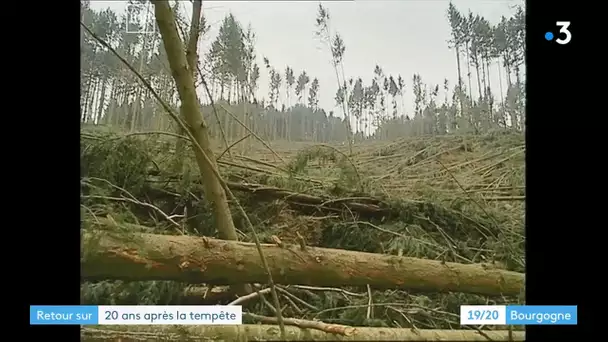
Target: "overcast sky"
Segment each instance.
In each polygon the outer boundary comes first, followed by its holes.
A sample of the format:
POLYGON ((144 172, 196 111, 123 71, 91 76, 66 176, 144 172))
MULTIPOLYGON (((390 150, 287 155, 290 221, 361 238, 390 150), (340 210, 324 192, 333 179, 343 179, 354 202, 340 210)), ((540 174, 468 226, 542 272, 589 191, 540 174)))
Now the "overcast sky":
MULTIPOLYGON (((412 112, 413 98, 411 89, 413 73, 421 74, 423 82, 442 85, 444 78, 449 79, 451 89, 458 78, 454 51, 449 49, 446 42, 450 37, 450 30, 446 17, 449 0, 358 0, 321 2, 331 14, 331 28, 342 35, 346 46, 344 66, 347 77, 362 77, 365 85, 372 81, 374 65, 379 64, 386 74, 401 74, 406 81, 406 110, 408 114, 412 112)), ((229 13, 233 13, 243 26, 251 25, 256 34, 256 49, 262 73, 258 95, 268 97, 268 77, 263 67, 262 57, 268 57, 272 65, 283 72, 287 64, 293 68, 296 75, 305 69, 311 78, 318 77, 320 84, 320 107, 331 111, 336 107, 334 101, 337 84, 329 51, 313 34, 319 1, 203 1, 203 14, 211 25, 211 30, 200 42, 200 51, 207 51, 217 32, 222 19, 229 13)), ((452 0, 460 12, 472 12, 483 16, 493 23, 497 23, 502 15, 509 17, 514 11, 513 6, 523 4, 522 0, 452 0)), ((99 10, 110 7, 119 14, 124 13, 126 1, 100 1, 92 0, 91 9, 99 10)), ((190 1, 183 1, 181 5, 186 13, 191 13, 190 1)), ((494 69, 492 83, 498 86, 498 75, 494 69)), ((495 87, 495 96, 499 98, 498 87, 495 87)), ((477 91, 473 81, 473 91, 477 91)))

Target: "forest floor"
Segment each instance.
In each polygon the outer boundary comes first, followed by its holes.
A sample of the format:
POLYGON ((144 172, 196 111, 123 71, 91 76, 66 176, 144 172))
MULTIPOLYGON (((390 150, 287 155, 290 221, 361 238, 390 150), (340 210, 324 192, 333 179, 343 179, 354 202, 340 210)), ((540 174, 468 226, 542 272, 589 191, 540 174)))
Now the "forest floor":
MULTIPOLYGON (((219 141, 216 150, 220 171, 243 206, 264 242, 270 242, 273 235, 288 243, 294 243, 297 235, 302 235, 308 245, 476 264, 524 273, 524 203, 525 144, 523 135, 504 130, 478 136, 452 136, 405 138, 394 141, 370 141, 354 143, 352 155, 344 144, 324 144, 284 142, 259 143, 252 137, 236 145, 227 154, 219 141), (356 202, 397 209, 398 215, 375 217, 344 208, 328 212, 320 209, 320 205, 307 208, 290 202, 290 196, 304 194, 323 199, 324 203, 356 202)), ((175 138, 164 134, 146 134, 116 135, 88 129, 81 133, 82 214, 84 225, 93 225, 99 217, 148 227, 157 234, 172 234, 176 221, 188 235, 216 236, 206 201, 202 197, 199 172, 190 148, 183 157, 175 157, 175 138)), ((524 298, 496 298, 456 293, 415 293, 398 290, 370 292, 375 309, 369 310, 367 289, 349 288, 351 295, 333 291, 307 291, 294 292, 305 304, 300 311, 287 309, 287 316, 302 318, 315 317, 326 322, 358 326, 416 327, 421 329, 458 328, 459 305, 520 303, 524 298)), ((198 287, 161 281, 134 283, 106 281, 98 283, 82 283, 82 299, 85 304, 176 304, 189 302, 188 295, 197 292, 198 287)), ((264 304, 253 302, 243 310, 273 316, 264 304)), ((244 241, 250 240, 248 230, 235 215, 235 221, 244 241)))

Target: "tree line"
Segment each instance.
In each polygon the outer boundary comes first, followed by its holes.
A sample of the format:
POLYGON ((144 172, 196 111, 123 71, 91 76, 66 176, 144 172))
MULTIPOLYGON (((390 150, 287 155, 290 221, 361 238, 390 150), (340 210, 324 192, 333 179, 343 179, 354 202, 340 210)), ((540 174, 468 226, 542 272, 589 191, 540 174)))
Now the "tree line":
MULTIPOLYGON (((442 84, 427 84, 419 73, 412 76, 410 86, 404 76, 387 74, 380 65, 369 65, 375 72, 370 80, 345 75, 341 66, 347 49, 338 31, 329 31, 331 16, 321 4, 315 22, 317 38, 329 47, 336 76, 336 84, 323 86, 335 90, 334 100, 339 113, 319 108, 319 95, 323 88, 317 78, 303 70, 295 70, 291 67, 275 65, 261 54, 262 65, 258 65, 258 54, 255 47, 255 32, 251 26, 244 27, 232 13, 223 19, 216 37, 209 37, 210 26, 203 17, 200 26, 200 38, 211 40, 210 49, 200 52, 199 72, 205 77, 205 85, 198 80, 199 95, 212 136, 220 138, 220 124, 228 140, 235 141, 246 134, 243 124, 265 139, 321 142, 369 139, 393 139, 397 137, 457 133, 478 133, 497 128, 522 130, 525 117, 525 78, 521 72, 525 62, 524 55, 525 28, 523 8, 518 7, 513 16, 493 24, 478 14, 461 12, 450 2, 445 13, 451 29, 450 47, 455 53, 458 83, 451 85, 446 78, 442 84), (259 94, 258 85, 261 73, 266 73, 270 81, 268 94, 259 94), (407 90, 414 94, 414 108, 405 108, 403 96, 407 90), (491 74, 498 75, 499 85, 491 85, 491 74), (212 99, 218 114, 210 108, 212 99), (497 86, 500 99, 494 99, 497 86), (445 96, 439 99, 440 88, 445 96), (472 91, 474 81, 478 92, 472 91), (503 90, 503 79, 508 87, 503 90)), ((81 34, 81 121, 85 123, 104 124, 130 131, 145 130, 178 131, 175 126, 147 89, 141 86, 135 76, 110 52, 87 35, 81 34)), ((118 14, 109 9, 94 11, 84 0, 80 19, 96 34, 106 41, 155 87, 165 101, 178 109, 179 99, 170 71, 164 46, 148 3, 144 1, 128 1, 142 6, 129 6, 126 13, 118 14), (141 26, 131 23, 127 31, 126 15, 148 16, 141 26), (138 30, 154 33, 127 33, 138 30)), ((172 2, 184 41, 189 31, 189 20, 179 15, 180 2, 172 2)))

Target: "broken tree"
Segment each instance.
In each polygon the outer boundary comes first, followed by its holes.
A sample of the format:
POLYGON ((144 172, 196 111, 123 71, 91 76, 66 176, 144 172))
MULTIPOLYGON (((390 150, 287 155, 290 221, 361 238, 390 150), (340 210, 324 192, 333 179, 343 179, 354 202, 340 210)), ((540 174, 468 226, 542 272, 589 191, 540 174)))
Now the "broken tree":
MULTIPOLYGON (((196 51, 189 50, 191 62, 189 64, 184 49, 184 45, 179 36, 174 14, 173 14, 168 1, 153 1, 157 23, 165 48, 171 71, 176 84, 181 102, 181 113, 195 141, 201 147, 200 151, 195 145, 194 150, 202 179, 205 179, 203 186, 206 198, 210 202, 213 209, 219 235, 222 239, 237 240, 237 235, 224 190, 221 185, 220 180, 216 175, 217 166, 213 152, 211 148, 207 125, 202 115, 195 87, 193 67, 196 62, 196 51)), ((193 33, 191 39, 197 39, 198 35, 193 33)), ((196 6, 200 14, 200 6, 196 6)))

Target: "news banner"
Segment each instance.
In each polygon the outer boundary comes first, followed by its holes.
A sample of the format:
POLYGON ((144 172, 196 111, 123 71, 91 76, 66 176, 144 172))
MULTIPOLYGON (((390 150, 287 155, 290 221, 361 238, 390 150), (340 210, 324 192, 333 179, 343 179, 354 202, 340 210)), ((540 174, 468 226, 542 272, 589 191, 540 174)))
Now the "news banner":
MULTIPOLYGON (((215 306, 30 306, 30 325, 37 325, 238 325, 242 324, 242 306, 215 306)), ((506 306, 460 306, 460 325, 577 325, 577 306, 562 306, 508 305, 506 306)))

